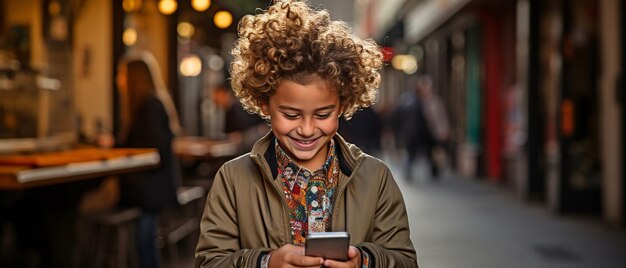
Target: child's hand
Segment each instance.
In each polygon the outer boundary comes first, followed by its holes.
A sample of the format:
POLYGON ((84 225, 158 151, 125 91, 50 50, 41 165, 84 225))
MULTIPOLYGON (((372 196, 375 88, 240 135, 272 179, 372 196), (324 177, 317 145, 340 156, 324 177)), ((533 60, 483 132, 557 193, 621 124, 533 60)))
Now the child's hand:
POLYGON ((361 264, 361 257, 360 252, 356 247, 352 246, 350 246, 348 252, 349 261, 344 262, 327 259, 324 262, 324 266, 330 268, 360 268, 361 264))
POLYGON ((320 267, 323 263, 323 258, 318 257, 304 256, 305 251, 303 247, 296 246, 289 244, 283 246, 276 250, 272 251, 269 263, 270 268, 297 267, 320 267))

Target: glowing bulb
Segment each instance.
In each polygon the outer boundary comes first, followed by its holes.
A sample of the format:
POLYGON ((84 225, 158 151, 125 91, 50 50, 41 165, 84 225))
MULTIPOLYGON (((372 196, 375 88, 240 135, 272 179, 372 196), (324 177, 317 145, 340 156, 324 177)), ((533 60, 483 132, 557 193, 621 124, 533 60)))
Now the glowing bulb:
POLYGON ((135 44, 137 40, 137 33, 135 29, 131 27, 128 28, 123 31, 123 43, 127 46, 131 46, 135 44))
POLYGON ((232 24, 233 18, 231 13, 227 11, 220 11, 215 14, 214 18, 214 22, 217 27, 221 29, 224 29, 228 27, 232 24))
POLYGON ((411 55, 407 55, 402 63, 401 69, 407 74, 409 75, 413 74, 417 71, 418 67, 417 61, 415 57, 411 55))
POLYGON ((187 22, 180 22, 177 27, 177 31, 179 35, 186 38, 190 38, 195 32, 195 28, 191 23, 187 22))
POLYGON ((186 56, 181 60, 181 61, 179 69, 181 74, 184 76, 189 77, 194 77, 199 75, 202 70, 202 62, 200 58, 196 55, 191 54, 186 56))
POLYGON ((210 7, 211 3, 211 1, 209 0, 192 0, 191 4, 193 8, 194 9, 199 12, 202 12, 206 10, 210 7))
POLYGON ((404 55, 397 55, 393 57, 392 62, 392 66, 397 70, 402 70, 403 63, 405 59, 406 56, 404 55))
POLYGON ((170 15, 174 13, 176 11, 177 7, 177 2, 174 0, 160 0, 158 4, 158 8, 161 13, 165 15, 170 15))

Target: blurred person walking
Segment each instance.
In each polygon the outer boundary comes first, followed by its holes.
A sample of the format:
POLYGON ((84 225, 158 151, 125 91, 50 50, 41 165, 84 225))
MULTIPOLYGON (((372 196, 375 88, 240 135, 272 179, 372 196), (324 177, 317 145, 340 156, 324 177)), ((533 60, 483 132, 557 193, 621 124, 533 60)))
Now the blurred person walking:
POLYGON ((450 127, 443 101, 434 91, 432 77, 429 75, 423 75, 418 78, 417 85, 417 93, 422 104, 421 106, 429 135, 430 140, 427 146, 426 156, 431 169, 431 178, 436 179, 439 177, 441 168, 445 165, 445 150, 446 144, 449 140, 450 136, 450 127))
POLYGON ((382 123, 381 117, 372 107, 368 107, 362 109, 349 120, 342 117, 340 121, 338 132, 340 134, 348 141, 356 145, 365 152, 376 157, 380 154, 381 147, 382 123))
POLYGON ((390 121, 394 130, 397 143, 397 148, 403 148, 406 152, 406 157, 404 167, 405 179, 409 181, 413 180, 415 175, 413 171, 415 163, 429 153, 432 142, 432 137, 428 127, 425 116, 422 101, 418 93, 417 81, 415 78, 411 78, 409 83, 413 88, 404 92, 401 96, 399 104, 392 113, 390 121))
POLYGON ((137 236, 137 243, 140 267, 159 267, 160 257, 155 242, 157 231, 157 215, 164 207, 178 205, 176 190, 180 183, 178 163, 172 149, 172 143, 175 136, 180 131, 180 127, 175 108, 163 81, 155 58, 147 52, 135 52, 124 56, 118 66, 116 80, 119 91, 120 101, 120 129, 115 139, 115 147, 148 148, 158 148, 161 163, 159 167, 141 172, 131 173, 120 176, 120 200, 119 205, 125 207, 140 207, 143 211, 138 223, 137 236))

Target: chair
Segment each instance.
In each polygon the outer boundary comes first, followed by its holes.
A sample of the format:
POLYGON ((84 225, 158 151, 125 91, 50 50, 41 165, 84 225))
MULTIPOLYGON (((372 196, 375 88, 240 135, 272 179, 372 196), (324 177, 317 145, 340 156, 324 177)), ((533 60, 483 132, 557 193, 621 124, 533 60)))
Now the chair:
POLYGON ((180 257, 178 245, 186 238, 190 236, 199 229, 199 217, 202 208, 205 195, 205 191, 203 187, 199 186, 182 186, 177 189, 177 197, 179 206, 165 209, 161 212, 159 219, 159 227, 157 233, 157 247, 161 248, 166 250, 169 257, 170 266, 174 267, 180 263, 180 257))
POLYGON ((135 237, 136 221, 141 215, 142 211, 138 208, 122 208, 120 209, 114 209, 104 212, 96 213, 83 216, 79 221, 78 230, 79 230, 77 247, 75 253, 75 267, 138 267, 138 259, 135 242, 135 237))

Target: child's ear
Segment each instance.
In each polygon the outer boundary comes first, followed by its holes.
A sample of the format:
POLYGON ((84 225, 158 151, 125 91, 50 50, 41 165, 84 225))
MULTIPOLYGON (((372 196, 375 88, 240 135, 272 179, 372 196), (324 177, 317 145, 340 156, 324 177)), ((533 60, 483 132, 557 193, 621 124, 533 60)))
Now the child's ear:
POLYGON ((270 117, 269 106, 266 102, 265 104, 260 105, 261 112, 263 115, 263 116, 268 118, 270 117))

